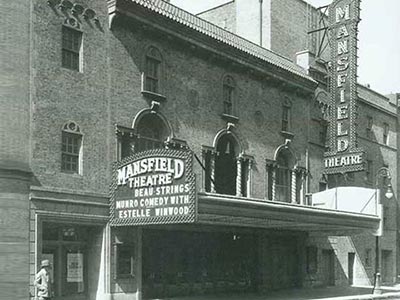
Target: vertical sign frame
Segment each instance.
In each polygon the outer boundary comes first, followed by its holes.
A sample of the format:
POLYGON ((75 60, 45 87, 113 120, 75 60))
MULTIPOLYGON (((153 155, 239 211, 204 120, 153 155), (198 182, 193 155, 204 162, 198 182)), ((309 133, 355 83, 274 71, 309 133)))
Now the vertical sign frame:
POLYGON ((364 150, 357 145, 357 126, 356 122, 357 116, 357 44, 358 24, 360 20, 360 0, 334 0, 329 7, 329 30, 331 42, 330 87, 330 104, 331 108, 329 116, 330 121, 329 132, 329 149, 325 154, 325 174, 331 174, 361 171, 364 169, 364 150))

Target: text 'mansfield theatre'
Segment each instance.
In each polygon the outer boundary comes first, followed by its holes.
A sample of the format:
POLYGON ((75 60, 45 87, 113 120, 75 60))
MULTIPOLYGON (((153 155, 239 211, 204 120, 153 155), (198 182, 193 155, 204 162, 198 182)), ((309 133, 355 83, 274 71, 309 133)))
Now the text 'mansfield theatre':
POLYGON ((330 123, 329 140, 329 149, 325 156, 325 167, 328 174, 359 171, 364 169, 363 149, 358 148, 357 141, 356 127, 357 109, 356 103, 357 99, 357 38, 360 9, 360 0, 336 0, 329 6, 329 16, 330 24, 329 28, 331 43, 330 87, 331 99, 330 123))
POLYGON ((193 159, 191 151, 156 149, 138 153, 114 164, 114 169, 113 184, 111 188, 111 205, 110 210, 111 224, 116 226, 125 225, 188 223, 194 222, 196 218, 196 206, 195 177, 193 173, 192 164, 193 159))

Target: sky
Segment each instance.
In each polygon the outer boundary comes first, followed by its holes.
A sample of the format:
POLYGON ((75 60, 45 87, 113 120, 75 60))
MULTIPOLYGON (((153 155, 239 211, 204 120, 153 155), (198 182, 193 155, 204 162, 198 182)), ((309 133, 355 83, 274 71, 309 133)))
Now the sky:
MULTIPOLYGON (((359 25, 359 55, 358 82, 362 84, 369 84, 372 89, 380 93, 385 94, 400 92, 400 0, 361 0, 361 21, 359 25)), ((229 1, 226 0, 171 0, 171 3, 180 7, 192 13, 196 13, 229 1)), ((304 0, 317 7, 330 4, 332 0, 304 0)))

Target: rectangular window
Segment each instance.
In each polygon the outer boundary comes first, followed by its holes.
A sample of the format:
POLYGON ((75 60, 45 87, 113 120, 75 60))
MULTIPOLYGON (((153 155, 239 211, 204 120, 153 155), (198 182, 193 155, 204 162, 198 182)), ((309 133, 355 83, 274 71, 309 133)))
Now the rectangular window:
POLYGON ((386 145, 390 144, 389 143, 389 124, 385 123, 383 125, 383 143, 386 145))
POLYGON ((115 279, 120 278, 133 277, 134 275, 134 244, 117 243, 115 245, 114 243, 115 259, 115 279))
POLYGON ((62 171, 74 173, 79 173, 79 158, 81 143, 81 136, 82 135, 64 132, 62 134, 62 162, 61 167, 62 171))
POLYGON ((373 120, 372 116, 367 116, 367 120, 366 135, 367 138, 370 139, 372 138, 372 132, 373 120))
POLYGON ((285 105, 283 106, 282 115, 282 131, 290 131, 290 106, 285 105))
POLYGON ((65 26, 63 26, 62 29, 62 67, 67 68, 73 70, 80 71, 80 57, 82 38, 82 32, 65 26))
POLYGON ((146 85, 145 86, 145 90, 151 92, 155 93, 159 93, 159 67, 160 61, 151 57, 147 56, 146 59, 146 77, 145 81, 146 85))
POLYGON ((276 199, 274 200, 285 202, 289 202, 291 201, 290 196, 290 181, 291 177, 290 170, 286 168, 282 167, 278 167, 276 170, 276 181, 275 185, 276 189, 276 199))
POLYGON ((248 185, 249 181, 249 175, 250 177, 249 170, 250 164, 249 160, 243 160, 241 163, 241 195, 244 197, 249 197, 248 185))
POLYGON ((366 180, 368 183, 372 183, 373 181, 373 164, 372 160, 367 160, 366 163, 366 171, 365 169, 366 175, 366 180))
POLYGON ((230 86, 225 84, 223 87, 224 107, 224 113, 229 115, 233 115, 233 107, 232 102, 233 104, 233 98, 234 88, 230 86))
POLYGON ((129 156, 133 154, 132 148, 133 142, 129 137, 130 136, 124 136, 120 139, 120 143, 121 151, 119 159, 122 159, 129 156))

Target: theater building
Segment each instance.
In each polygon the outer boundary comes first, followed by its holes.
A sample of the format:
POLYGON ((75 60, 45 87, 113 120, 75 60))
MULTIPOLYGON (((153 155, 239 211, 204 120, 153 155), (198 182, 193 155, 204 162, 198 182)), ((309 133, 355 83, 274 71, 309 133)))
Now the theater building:
MULTIPOLYGON (((271 290, 323 285, 347 285, 350 271, 342 268, 350 256, 354 262, 373 261, 373 253, 349 252, 350 234, 359 233, 371 237, 380 225, 375 194, 359 201, 362 205, 357 208, 316 206, 314 194, 328 187, 331 179, 324 175, 324 156, 327 124, 324 116, 325 92, 306 70, 288 59, 161 0, 22 1, 15 0, 1 4, 6 28, 5 47, 0 53, 5 72, 1 72, 1 109, 8 113, 0 119, 2 139, 0 150, 0 205, 1 209, 0 252, 5 275, 0 275, 0 290, 13 299, 34 299, 36 292, 33 282, 41 260, 49 259, 52 264, 55 299, 160 299, 186 295, 262 292, 271 290)), ((396 157, 395 108, 387 99, 363 87, 364 111, 388 123, 388 145, 365 138, 364 142, 386 149, 382 162, 392 163, 392 156, 396 157), (377 106, 385 108, 386 117, 375 116, 377 106), (380 104, 369 102, 369 97, 374 97, 380 104)), ((383 242, 390 257, 398 255, 389 243, 383 242)), ((387 209, 388 220, 396 220, 395 210, 387 209)), ((373 271, 370 267, 363 278, 371 278, 373 271)), ((392 281, 397 271, 394 267, 388 276, 392 281)), ((390 228, 392 237, 396 239, 398 230, 390 228)), ((372 125, 371 132, 378 134, 378 129, 372 125)), ((349 200, 344 196, 336 204, 349 200)), ((396 180, 394 168, 391 179, 396 180)))
MULTIPOLYGON (((329 25, 328 6, 317 8, 301 0, 272 0, 254 1, 234 0, 202 12, 198 16, 280 54, 304 67, 309 75, 320 84, 315 93, 315 105, 320 107, 324 113, 322 117, 317 113, 311 117, 311 122, 315 125, 310 127, 312 137, 322 136, 322 141, 325 141, 324 133, 320 131, 318 124, 324 125, 324 121, 329 121, 328 114, 332 108, 329 99, 329 70, 328 63, 331 59, 329 35, 326 29, 329 25)), ((364 85, 358 84, 357 89, 357 105, 358 109, 357 136, 359 146, 365 150, 365 171, 333 175, 324 175, 319 179, 321 189, 330 188, 337 186, 350 186, 385 189, 382 178, 376 179, 379 168, 386 167, 390 170, 393 186, 397 186, 397 166, 398 94, 382 95, 371 89, 368 84, 364 85)), ((337 277, 337 281, 363 285, 372 283, 375 270, 375 240, 368 234, 339 238, 335 237, 326 239, 327 243, 335 249, 338 261, 336 274, 346 273, 340 281, 337 277), (358 258, 354 264, 355 275, 350 281, 347 270, 351 269, 352 259, 348 259, 354 252, 358 258)), ((385 283, 390 284, 396 281, 397 267, 399 263, 398 240, 397 201, 395 197, 391 200, 384 199, 384 233, 381 239, 382 278, 385 283)), ((311 138, 309 147, 314 148, 326 145, 311 138)), ((361 20, 363 15, 361 9, 361 20)))

